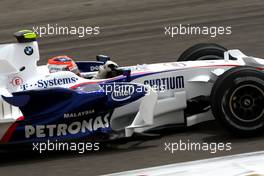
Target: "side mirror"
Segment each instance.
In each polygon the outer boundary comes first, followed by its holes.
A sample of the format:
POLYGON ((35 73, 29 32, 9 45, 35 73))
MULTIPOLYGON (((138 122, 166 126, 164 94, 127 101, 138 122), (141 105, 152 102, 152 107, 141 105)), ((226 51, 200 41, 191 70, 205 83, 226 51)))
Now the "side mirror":
POLYGON ((96 58, 96 60, 101 62, 105 63, 110 60, 110 57, 105 55, 97 55, 96 58))

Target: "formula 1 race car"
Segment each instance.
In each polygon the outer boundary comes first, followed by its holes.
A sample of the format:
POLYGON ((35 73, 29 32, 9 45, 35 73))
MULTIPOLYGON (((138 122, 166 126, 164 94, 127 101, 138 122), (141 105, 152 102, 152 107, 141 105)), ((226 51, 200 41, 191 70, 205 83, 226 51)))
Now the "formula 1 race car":
MULTIPOLYGON (((51 72, 47 65, 37 66, 39 58, 39 52, 35 34, 26 30, 15 33, 18 43, 0 45, 0 76, 1 82, 0 131, 1 143, 25 143, 38 141, 75 139, 84 138, 96 141, 106 141, 124 137, 130 137, 137 134, 174 125, 191 126, 205 121, 217 119, 229 130, 239 135, 251 135, 260 134, 264 128, 264 60, 255 57, 247 56, 238 50, 227 50, 223 47, 216 44, 198 44, 186 50, 179 58, 177 62, 146 64, 124 67, 119 67, 111 62, 108 56, 101 55, 97 56, 97 61, 85 61, 75 62, 80 72, 76 73, 67 70, 51 72), (102 68, 109 69, 106 78, 96 77, 102 68)), ((65 63, 68 59, 59 61, 65 63)))

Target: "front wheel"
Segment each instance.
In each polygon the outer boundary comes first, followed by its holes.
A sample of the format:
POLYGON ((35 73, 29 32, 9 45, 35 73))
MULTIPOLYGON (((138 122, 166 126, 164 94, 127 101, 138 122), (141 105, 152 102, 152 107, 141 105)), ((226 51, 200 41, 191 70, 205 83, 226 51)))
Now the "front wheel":
POLYGON ((224 52, 228 50, 224 47, 220 45, 213 43, 200 43, 195 45, 185 50, 180 56, 178 60, 179 61, 188 61, 205 60, 220 60, 224 59, 224 52))
POLYGON ((212 89, 211 96, 211 105, 213 114, 217 120, 218 120, 229 130, 239 135, 248 136, 253 135, 262 134, 264 127, 264 73, 254 68, 248 67, 235 67, 227 71, 217 79, 212 89))

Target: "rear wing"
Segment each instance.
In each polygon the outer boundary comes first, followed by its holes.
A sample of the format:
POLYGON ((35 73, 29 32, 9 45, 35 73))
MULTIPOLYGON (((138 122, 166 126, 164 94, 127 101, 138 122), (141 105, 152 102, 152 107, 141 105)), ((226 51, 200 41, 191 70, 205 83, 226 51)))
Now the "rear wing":
POLYGON ((1 44, 0 47, 0 64, 1 62, 0 69, 0 75, 1 73, 10 74, 16 72, 17 72, 23 67, 25 67, 25 71, 27 72, 31 72, 31 74, 36 70, 37 66, 37 62, 39 59, 39 51, 38 44, 35 40, 34 42, 26 43, 21 43, 1 44))
MULTIPOLYGON (((32 75, 35 75, 39 69, 37 69, 37 62, 39 59, 39 51, 38 44, 36 40, 36 35, 31 31, 27 30, 23 30, 15 33, 16 40, 17 38, 18 43, 0 44, 0 86, 1 94, 7 96, 13 92, 17 90, 18 87, 32 77, 32 75)), ((0 99, 0 122, 11 120, 11 121, 17 118, 22 115, 18 107, 13 106, 8 103, 1 98, 0 99)))

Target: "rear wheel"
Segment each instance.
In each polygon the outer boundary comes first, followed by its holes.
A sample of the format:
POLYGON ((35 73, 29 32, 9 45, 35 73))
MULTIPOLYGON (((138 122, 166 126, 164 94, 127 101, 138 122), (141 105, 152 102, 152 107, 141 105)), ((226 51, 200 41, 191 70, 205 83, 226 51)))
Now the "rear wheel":
POLYGON ((204 60, 217 60, 224 59, 224 52, 228 50, 227 49, 220 45, 212 43, 199 43, 201 44, 197 44, 189 48, 182 53, 179 58, 178 61, 187 61, 204 60))
POLYGON ((219 120, 227 129, 240 135, 246 136, 260 134, 263 132, 264 126, 264 73, 253 68, 249 67, 236 67, 227 71, 217 79, 212 89, 211 96, 211 105, 213 114, 217 120, 219 120))

